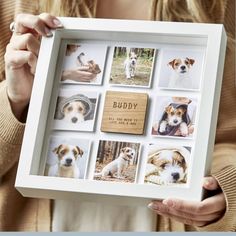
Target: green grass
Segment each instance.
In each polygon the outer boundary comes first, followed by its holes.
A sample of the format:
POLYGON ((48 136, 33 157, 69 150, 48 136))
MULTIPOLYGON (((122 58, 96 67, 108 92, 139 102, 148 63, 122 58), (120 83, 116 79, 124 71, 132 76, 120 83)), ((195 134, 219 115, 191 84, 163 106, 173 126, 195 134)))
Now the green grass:
POLYGON ((114 58, 113 61, 111 75, 110 83, 113 84, 133 85, 142 86, 148 86, 149 84, 152 67, 152 60, 149 59, 139 58, 136 70, 135 77, 134 77, 130 79, 126 79, 125 73, 124 66, 125 57, 121 57, 117 58, 114 58))

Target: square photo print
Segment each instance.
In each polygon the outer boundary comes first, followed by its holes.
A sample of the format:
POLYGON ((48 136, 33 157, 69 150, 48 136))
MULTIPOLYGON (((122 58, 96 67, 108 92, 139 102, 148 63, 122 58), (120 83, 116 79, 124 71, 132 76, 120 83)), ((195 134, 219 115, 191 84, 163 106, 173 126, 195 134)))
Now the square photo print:
POLYGON ((119 47, 114 47, 112 65, 109 83, 113 85, 127 86, 142 87, 150 87, 152 77, 154 60, 155 60, 156 49, 150 48, 141 48, 119 47))
POLYGON ((161 53, 161 62, 159 78, 159 87, 168 89, 193 90, 199 90, 203 72, 203 68, 205 52, 203 49, 197 49, 193 50, 184 48, 182 49, 163 49, 161 53))
POLYGON ((94 125, 97 107, 98 99, 98 93, 89 91, 78 92, 77 90, 71 89, 61 89, 58 96, 54 118, 54 129, 63 130, 86 131, 94 131, 94 125))
POLYGON ((186 184, 188 180, 188 171, 190 167, 191 146, 189 147, 174 145, 149 144, 149 150, 147 159, 145 172, 144 183, 148 184, 165 185, 186 184))
POLYGON ((100 140, 97 155, 95 170, 94 176, 94 180, 119 182, 128 183, 134 183, 135 181, 140 150, 140 143, 123 142, 117 141, 100 140))
POLYGON ((91 44, 81 43, 75 44, 72 43, 68 44, 67 43, 65 56, 63 62, 62 69, 61 82, 63 83, 78 84, 76 83, 85 84, 101 84, 103 76, 105 61, 106 60, 107 46, 100 44, 91 44))
POLYGON ((156 101, 155 110, 153 119, 152 130, 152 135, 156 136, 169 137, 173 137, 192 138, 194 134, 196 127, 195 123, 196 119, 197 99, 195 98, 181 97, 161 96, 157 96, 156 101))
POLYGON ((87 164, 89 156, 90 148, 90 141, 85 139, 72 138, 68 136, 51 136, 49 140, 49 145, 47 154, 47 158, 45 170, 44 175, 47 176, 62 177, 69 178, 84 179, 86 174, 87 164))

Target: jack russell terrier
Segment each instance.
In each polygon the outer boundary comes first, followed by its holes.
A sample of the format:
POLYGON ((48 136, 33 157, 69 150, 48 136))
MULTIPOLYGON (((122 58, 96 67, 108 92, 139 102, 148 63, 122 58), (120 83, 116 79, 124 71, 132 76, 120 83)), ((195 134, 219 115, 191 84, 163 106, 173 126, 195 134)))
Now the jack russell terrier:
POLYGON ((187 58, 180 58, 174 59, 168 63, 168 66, 170 66, 172 70, 172 72, 168 86, 168 87, 173 88, 186 88, 190 89, 193 88, 193 82, 189 75, 189 71, 195 62, 195 61, 196 60, 185 57, 187 58))
POLYGON ((133 148, 127 147, 125 147, 121 149, 121 152, 117 158, 109 163, 104 167, 100 173, 95 173, 94 176, 97 177, 105 177, 107 176, 114 177, 114 174, 117 174, 117 178, 122 179, 125 177, 122 174, 125 168, 127 168, 130 163, 132 163, 135 155, 135 151, 133 148))
POLYGON ((125 72, 127 80, 128 79, 130 79, 130 78, 135 76, 135 73, 137 65, 137 54, 136 56, 135 52, 131 51, 130 53, 127 53, 127 57, 124 63, 125 72))
POLYGON ((180 148, 182 149, 166 148, 160 149, 150 155, 149 155, 146 167, 145 178, 145 182, 157 184, 162 185, 164 185, 176 183, 186 183, 187 175, 188 160, 190 153, 186 148, 182 147, 180 148))
POLYGON ((53 150, 57 157, 58 163, 49 167, 48 176, 66 177, 69 178, 79 178, 80 174, 79 168, 77 166, 76 161, 80 155, 81 158, 83 155, 83 150, 76 146, 65 144, 61 144, 53 150))

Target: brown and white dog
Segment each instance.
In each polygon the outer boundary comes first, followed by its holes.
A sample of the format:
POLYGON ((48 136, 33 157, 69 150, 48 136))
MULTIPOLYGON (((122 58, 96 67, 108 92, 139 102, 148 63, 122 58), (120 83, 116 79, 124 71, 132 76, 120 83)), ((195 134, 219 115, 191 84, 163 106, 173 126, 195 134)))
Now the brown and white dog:
POLYGON ((82 52, 82 54, 81 52, 77 58, 77 62, 78 66, 82 67, 86 66, 84 67, 88 67, 89 68, 85 71, 95 74, 99 74, 101 71, 101 70, 98 64, 95 63, 94 60, 88 60, 87 63, 84 62, 82 58, 86 55, 82 52))
POLYGON ((150 155, 149 155, 146 168, 145 177, 145 182, 153 183, 155 184, 164 185, 178 183, 186 183, 187 175, 188 161, 190 153, 186 148, 182 147, 181 149, 176 148, 176 149, 172 148, 160 149, 150 155))
POLYGON ((188 135, 188 127, 187 123, 189 123, 189 118, 187 112, 187 105, 183 104, 169 104, 165 109, 165 111, 161 121, 160 122, 159 133, 162 135, 171 135, 173 136, 179 127, 180 133, 180 135, 185 137, 186 136, 188 135))
POLYGON ((125 61, 124 62, 124 66, 125 70, 126 78, 129 79, 135 76, 135 73, 137 65, 137 57, 138 59, 137 53, 136 55, 134 51, 130 51, 132 52, 127 53, 127 57, 125 61))
POLYGON ((120 153, 118 157, 114 160, 109 163, 104 167, 100 173, 95 173, 94 176, 97 177, 105 177, 107 176, 114 177, 115 174, 117 174, 117 178, 122 179, 125 177, 122 174, 125 168, 126 168, 132 163, 135 156, 135 151, 133 148, 127 147, 123 147, 125 148, 122 148, 120 153))
POLYGON ((63 116, 63 120, 67 122, 71 122, 75 124, 76 123, 80 123, 84 121, 85 120, 84 118, 87 111, 86 107, 84 103, 80 101, 74 100, 69 102, 63 107, 62 112, 63 116))
POLYGON ((58 162, 57 164, 50 166, 48 173, 48 176, 66 177, 69 178, 79 178, 80 174, 79 169, 77 166, 76 161, 80 155, 81 158, 83 155, 83 150, 76 146, 65 144, 61 144, 53 150, 53 153, 56 154, 58 162))
POLYGON ((168 66, 170 66, 172 70, 172 74, 169 82, 168 87, 173 88, 186 88, 190 89, 193 88, 193 82, 189 75, 189 71, 195 62, 195 61, 196 60, 185 57, 187 58, 178 58, 174 59, 168 63, 168 66))

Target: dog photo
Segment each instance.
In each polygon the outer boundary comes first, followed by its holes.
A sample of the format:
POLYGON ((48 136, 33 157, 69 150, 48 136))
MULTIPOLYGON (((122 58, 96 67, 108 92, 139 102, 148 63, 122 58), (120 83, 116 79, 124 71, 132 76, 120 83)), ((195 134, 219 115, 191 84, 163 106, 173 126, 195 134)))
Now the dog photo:
POLYGON ((195 50, 184 49, 180 50, 173 49, 173 50, 168 49, 163 49, 161 53, 161 61, 159 81, 159 87, 164 88, 172 89, 195 90, 200 90, 200 84, 203 71, 204 55, 204 50, 197 49, 195 50))
POLYGON ((191 148, 182 146, 174 146, 176 145, 171 146, 156 144, 150 144, 149 149, 145 172, 144 182, 150 184, 162 185, 185 184, 187 183, 188 171, 190 163, 191 148))
POLYGON ((186 138, 192 138, 194 133, 195 128, 195 124, 196 110, 197 102, 196 98, 180 97, 157 96, 156 103, 152 128, 152 135, 165 136, 179 137, 186 138))
POLYGON ((81 43, 75 44, 71 43, 66 45, 66 49, 65 56, 63 62, 62 69, 61 82, 63 83, 78 84, 76 83, 87 84, 101 84, 102 82, 104 68, 106 57, 107 50, 107 46, 100 44, 87 44, 81 43))
POLYGON ((63 130, 89 131, 93 131, 96 112, 97 108, 98 98, 98 92, 78 92, 77 90, 65 89, 61 89, 57 101, 56 108, 54 118, 54 129, 63 130))
POLYGON ((155 58, 156 50, 151 48, 141 48, 119 47, 114 47, 113 54, 113 58, 109 83, 113 85, 131 86, 146 87, 150 87, 152 77, 153 65, 155 58))
POLYGON ((138 143, 122 142, 114 141, 100 140, 97 155, 95 171, 94 176, 94 180, 109 181, 121 182, 128 183, 134 183, 135 181, 137 167, 139 155, 140 144, 138 143))
POLYGON ((90 149, 90 145, 89 140, 58 136, 51 136, 49 141, 49 145, 46 165, 45 170, 45 175, 47 176, 62 177, 69 178, 84 179, 85 177, 88 158, 90 149))

